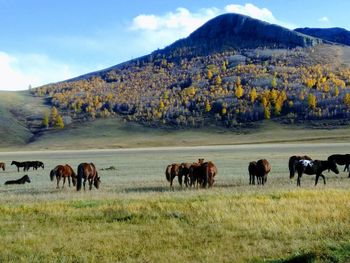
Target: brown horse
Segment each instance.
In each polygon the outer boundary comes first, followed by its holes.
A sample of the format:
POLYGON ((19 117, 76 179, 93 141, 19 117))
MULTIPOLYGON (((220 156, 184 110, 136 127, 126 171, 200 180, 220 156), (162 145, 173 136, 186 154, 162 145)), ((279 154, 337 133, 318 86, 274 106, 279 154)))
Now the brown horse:
POLYGON ((257 161, 256 166, 256 175, 258 183, 264 185, 267 181, 267 176, 271 170, 271 166, 269 162, 265 159, 261 159, 257 161))
POLYGON ((5 185, 14 184, 25 184, 26 182, 28 183, 32 182, 31 181, 28 175, 24 175, 22 178, 15 180, 6 181, 5 184, 5 185))
POLYGON ((5 163, 1 162, 0 163, 0 170, 1 168, 4 172, 5 170, 5 163))
POLYGON ((59 187, 59 183, 62 177, 63 179, 63 183, 62 187, 63 189, 66 181, 66 178, 68 178, 68 184, 70 188, 70 178, 72 178, 73 187, 74 186, 76 186, 77 177, 76 174, 72 168, 72 167, 67 164, 65 165, 57 165, 54 169, 50 171, 50 178, 52 182, 54 179, 54 177, 56 177, 57 183, 57 190, 59 187))
POLYGON ((77 174, 77 190, 78 192, 81 188, 82 183, 82 179, 84 179, 83 183, 84 189, 85 191, 85 186, 87 179, 89 183, 89 190, 92 190, 92 184, 94 185, 96 189, 98 189, 101 181, 95 166, 93 163, 82 163, 78 165, 77 174))
POLYGON ((214 163, 210 161, 206 162, 205 163, 203 159, 199 159, 197 163, 193 163, 190 167, 190 174, 189 176, 191 180, 190 184, 191 186, 196 184, 197 182, 197 186, 199 185, 204 188, 208 187, 207 186, 211 187, 213 186, 215 181, 214 178, 217 174, 217 168, 214 163))
POLYGON ((297 161, 304 160, 312 160, 311 157, 307 156, 308 155, 300 156, 294 156, 296 155, 289 157, 289 165, 288 163, 290 174, 290 178, 293 178, 295 174, 296 170, 296 164, 299 162, 297 161))

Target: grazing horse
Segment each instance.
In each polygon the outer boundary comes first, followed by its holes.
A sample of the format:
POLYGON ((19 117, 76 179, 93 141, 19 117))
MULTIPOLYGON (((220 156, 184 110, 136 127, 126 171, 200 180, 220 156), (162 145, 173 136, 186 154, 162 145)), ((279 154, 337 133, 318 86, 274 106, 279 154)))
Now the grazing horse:
POLYGON ((6 180, 5 185, 12 184, 25 184, 26 182, 30 183, 31 181, 28 175, 24 175, 23 177, 17 180, 13 180, 7 181, 6 180))
POLYGON ((44 163, 40 161, 28 161, 23 163, 25 163, 24 171, 28 171, 31 168, 33 168, 33 170, 37 170, 40 166, 41 167, 44 169, 44 163))
POLYGON ((250 162, 248 167, 249 177, 249 183, 251 186, 251 184, 255 185, 255 178, 257 174, 257 162, 253 161, 251 162, 250 162))
POLYGON ((269 162, 265 159, 261 159, 257 161, 256 166, 256 175, 258 183, 264 185, 267 181, 267 176, 271 170, 271 166, 269 162))
POLYGON ((27 162, 21 162, 13 161, 12 160, 11 165, 15 165, 17 168, 18 172, 19 172, 19 168, 22 167, 25 169, 26 168, 27 162))
POLYGON ((54 179, 54 177, 56 177, 57 183, 57 190, 59 187, 59 183, 62 177, 63 179, 63 183, 62 187, 63 189, 66 181, 66 178, 68 178, 68 184, 70 188, 70 178, 72 178, 73 187, 74 186, 76 186, 76 182, 77 178, 76 174, 72 168, 72 167, 67 164, 65 165, 58 165, 53 169, 50 172, 50 178, 52 182, 54 179))
POLYGON ((347 171, 349 172, 349 178, 350 176, 350 172, 349 168, 350 160, 350 154, 335 154, 328 157, 329 162, 330 161, 334 161, 336 164, 341 165, 345 165, 344 170, 344 172, 347 171))
POLYGON ((77 191, 79 191, 81 189, 82 179, 84 179, 83 185, 85 191, 85 186, 87 179, 89 183, 89 190, 92 190, 92 184, 94 185, 96 189, 98 189, 101 181, 95 166, 93 163, 80 163, 77 170, 77 191))
POLYGON ((5 163, 1 162, 0 163, 0 170, 1 168, 4 172, 5 170, 5 163))
POLYGON ((300 180, 302 176, 303 173, 310 175, 316 175, 315 183, 315 187, 317 185, 320 175, 323 179, 325 185, 326 183, 325 177, 322 173, 323 171, 328 170, 332 170, 334 173, 339 174, 339 171, 335 162, 326 160, 327 161, 319 160, 312 160, 314 161, 306 160, 299 160, 295 166, 296 168, 297 173, 298 171, 297 186, 300 186, 300 180))
POLYGON ((311 157, 310 157, 306 155, 302 156, 291 156, 289 159, 289 164, 290 178, 293 178, 295 174, 296 170, 295 167, 298 161, 303 160, 312 160, 311 157))

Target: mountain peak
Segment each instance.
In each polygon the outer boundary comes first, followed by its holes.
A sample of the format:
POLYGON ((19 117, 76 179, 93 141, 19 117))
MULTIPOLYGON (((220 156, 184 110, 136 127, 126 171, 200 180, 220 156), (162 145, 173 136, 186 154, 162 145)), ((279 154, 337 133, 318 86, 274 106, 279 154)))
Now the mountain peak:
POLYGON ((243 15, 232 13, 217 16, 209 21, 192 33, 186 38, 177 41, 162 51, 167 53, 177 49, 192 49, 198 56, 198 52, 206 54, 213 52, 220 52, 228 50, 265 47, 272 48, 289 48, 314 46, 323 42, 321 39, 310 36, 273 24, 269 23, 243 15))

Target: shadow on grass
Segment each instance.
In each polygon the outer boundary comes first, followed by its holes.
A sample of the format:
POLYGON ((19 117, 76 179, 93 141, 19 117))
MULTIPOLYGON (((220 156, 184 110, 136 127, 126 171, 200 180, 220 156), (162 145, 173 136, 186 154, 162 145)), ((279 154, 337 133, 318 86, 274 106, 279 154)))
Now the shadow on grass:
POLYGON ((147 186, 143 187, 135 187, 127 188, 123 191, 126 193, 141 192, 167 192, 171 191, 169 187, 157 186, 147 186))
POLYGON ((286 259, 282 259, 270 261, 268 262, 272 263, 312 263, 316 262, 317 257, 315 253, 304 253, 306 254, 296 255, 286 259))

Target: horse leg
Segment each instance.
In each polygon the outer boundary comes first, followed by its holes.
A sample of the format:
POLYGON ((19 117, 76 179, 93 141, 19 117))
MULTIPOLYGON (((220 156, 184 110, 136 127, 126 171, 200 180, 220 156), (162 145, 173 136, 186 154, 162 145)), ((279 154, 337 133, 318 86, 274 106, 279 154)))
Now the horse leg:
POLYGON ((319 176, 321 175, 317 174, 316 173, 315 186, 316 186, 318 182, 319 176))
POLYGON ((93 179, 89 179, 89 190, 92 190, 93 179))
POLYGON ((325 176, 321 173, 320 175, 323 179, 324 183, 325 186, 326 183, 325 176))
POLYGON ((171 175, 170 182, 170 190, 173 190, 173 183, 174 177, 175 176, 171 175))
POLYGON ((302 173, 298 172, 297 185, 297 186, 301 186, 301 182, 300 184, 301 181, 302 173))
POLYGON ((71 181, 69 176, 68 178, 68 184, 70 188, 71 181))
POLYGON ((66 181, 66 177, 63 177, 63 182, 62 189, 63 189, 66 181))
POLYGON ((185 175, 184 182, 187 189, 188 186, 189 180, 187 175, 185 175))
POLYGON ((84 190, 85 192, 85 187, 87 179, 85 177, 83 183, 84 190))
POLYGON ((178 181, 182 189, 182 176, 180 175, 178 175, 178 181))
POLYGON ((56 177, 57 181, 57 187, 55 188, 59 189, 59 185, 60 177, 56 177))

